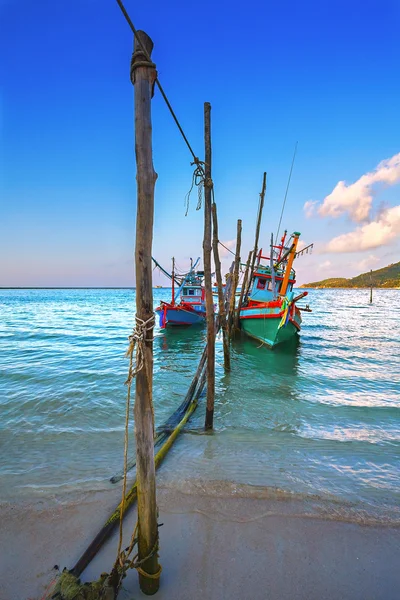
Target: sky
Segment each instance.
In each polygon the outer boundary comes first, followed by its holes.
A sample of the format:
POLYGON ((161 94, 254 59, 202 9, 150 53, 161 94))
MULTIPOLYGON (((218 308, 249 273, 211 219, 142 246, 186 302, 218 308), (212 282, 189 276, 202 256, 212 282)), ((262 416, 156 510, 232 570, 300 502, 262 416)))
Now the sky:
MULTIPOLYGON (((182 1, 137 3, 125 0, 126 7, 137 28, 145 30, 154 41, 153 59, 161 82, 197 155, 203 158, 203 102, 212 104, 213 180, 218 211, 220 240, 232 249, 235 244, 237 218, 243 219, 242 260, 254 244, 255 223, 263 172, 267 171, 267 189, 260 246, 268 247, 271 232, 276 232, 294 150, 298 146, 282 224, 289 232, 300 231, 303 246, 314 242, 314 252, 296 260, 298 284, 336 276, 350 277, 400 260, 400 3, 396 0, 331 2, 254 0, 246 3, 204 0, 199 4, 182 1)), ((134 140, 133 90, 129 75, 133 36, 115 0, 0 0, 0 286, 134 286, 134 262, 136 195, 134 140)), ((152 102, 154 168, 157 173, 153 255, 168 268, 173 255, 181 270, 202 253, 203 213, 196 210, 196 189, 192 194, 187 217, 184 204, 192 179, 191 157, 157 89, 152 102)), ((154 285, 167 285, 167 279, 154 271, 154 285)), ((232 256, 223 250, 223 268, 227 271, 232 256)))

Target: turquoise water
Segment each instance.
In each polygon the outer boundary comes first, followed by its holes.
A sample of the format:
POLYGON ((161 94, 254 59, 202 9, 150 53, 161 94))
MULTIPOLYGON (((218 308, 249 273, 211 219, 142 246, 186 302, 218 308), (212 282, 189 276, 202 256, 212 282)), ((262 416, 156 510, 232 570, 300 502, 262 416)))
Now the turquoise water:
MULTIPOLYGON (((204 420, 204 401, 158 473, 160 483, 200 481, 205 483, 223 480, 256 486, 276 487, 294 494, 316 496, 363 509, 369 514, 397 521, 400 496, 400 290, 376 290, 370 307, 368 290, 311 290, 307 300, 314 312, 303 315, 303 329, 298 343, 272 351, 245 337, 232 344, 232 373, 223 374, 221 340, 217 342, 215 434, 199 435, 204 420)), ((135 295, 133 290, 0 290, 0 484, 2 501, 28 497, 59 497, 71 491, 109 488, 109 479, 122 465, 127 360, 124 356, 134 319, 135 295)), ((163 331, 155 328, 154 399, 156 423, 161 424, 182 401, 196 367, 206 337, 203 328, 163 331)), ((154 290, 155 306, 161 297, 170 297, 167 289, 154 290)))

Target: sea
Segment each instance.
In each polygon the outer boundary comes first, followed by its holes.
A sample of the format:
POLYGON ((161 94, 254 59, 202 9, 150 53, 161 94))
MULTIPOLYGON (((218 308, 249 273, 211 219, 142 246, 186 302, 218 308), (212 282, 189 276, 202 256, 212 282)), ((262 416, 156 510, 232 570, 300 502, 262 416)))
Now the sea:
MULTIPOLYGON (((200 405, 157 473, 158 485, 177 486, 193 493, 225 484, 234 493, 255 490, 260 494, 280 493, 282 498, 308 498, 326 507, 326 513, 362 518, 363 522, 400 523, 400 290, 376 289, 370 305, 369 290, 310 290, 302 305, 309 304, 312 312, 304 312, 302 332, 294 343, 271 350, 241 335, 231 343, 232 372, 224 372, 221 338, 216 339, 216 388, 214 432, 204 434, 205 398, 201 398, 200 405)), ((67 498, 68 494, 110 489, 110 477, 121 470, 123 459, 128 341, 135 319, 135 289, 2 289, 0 299, 0 502, 67 498)), ((157 322, 154 332, 154 408, 156 425, 161 425, 182 402, 197 366, 206 339, 204 327, 160 329, 157 322)), ((154 306, 171 295, 170 289, 154 289, 154 306)), ((134 456, 134 439, 131 435, 129 454, 134 456)))

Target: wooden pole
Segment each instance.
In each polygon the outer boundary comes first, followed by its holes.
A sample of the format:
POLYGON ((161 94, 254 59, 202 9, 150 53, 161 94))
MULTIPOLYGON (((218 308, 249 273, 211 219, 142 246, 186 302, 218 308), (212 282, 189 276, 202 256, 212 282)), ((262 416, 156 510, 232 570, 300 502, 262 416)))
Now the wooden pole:
POLYGON ((240 296, 235 320, 235 326, 238 330, 239 329, 240 319, 240 310, 242 306, 245 292, 247 285, 252 254, 252 251, 250 251, 248 257, 245 270, 240 296))
POLYGON ((241 241, 242 221, 239 219, 237 223, 237 229, 236 246, 234 268, 232 283, 232 289, 231 293, 229 313, 228 318, 228 328, 229 336, 231 337, 233 332, 233 328, 235 312, 236 292, 239 278, 240 258, 241 241))
POLYGON ((258 250, 259 236, 265 197, 266 187, 266 171, 263 175, 263 180, 262 189, 260 194, 260 198, 259 207, 256 226, 255 241, 249 278, 248 283, 248 288, 246 291, 245 299, 247 299, 252 280, 254 269, 256 259, 258 254, 258 250))
POLYGON ((370 279, 371 283, 370 284, 370 304, 372 304, 373 300, 373 292, 372 275, 372 270, 371 268, 370 275, 370 279))
POLYGON ((229 341, 227 333, 227 327, 224 295, 223 291, 221 269, 221 264, 219 256, 218 242, 218 231, 217 208, 215 202, 212 202, 213 239, 212 243, 216 277, 218 290, 219 317, 223 336, 224 364, 225 371, 230 371, 230 354, 229 341))
MULTIPOLYGON (((157 74, 154 63, 148 62, 135 37, 134 50, 131 63, 131 78, 135 92, 135 147, 137 171, 137 210, 135 260, 136 270, 136 314, 139 325, 154 317, 153 304, 151 255, 153 232, 154 202, 154 189, 157 176, 153 168, 152 147, 151 101, 157 74)), ((154 454, 154 418, 152 400, 153 370, 153 328, 145 331, 144 354, 144 367, 136 374, 135 409, 136 458, 137 470, 138 513, 138 546, 139 560, 148 556, 157 545, 158 535, 154 454)), ((140 589, 149 596, 157 592, 159 588, 159 578, 149 578, 143 575, 143 571, 152 575, 159 573, 158 555, 155 551, 150 558, 144 562, 139 578, 140 589)), ((138 35, 150 57, 153 47, 153 42, 145 32, 139 30, 138 35)))
POLYGON ((214 400, 215 394, 215 333, 214 312, 212 292, 211 267, 211 209, 212 185, 213 187, 211 164, 212 157, 211 146, 211 105, 207 101, 204 105, 205 145, 205 171, 204 194, 204 229, 203 252, 206 304, 207 336, 207 398, 205 424, 205 430, 213 429, 214 400))

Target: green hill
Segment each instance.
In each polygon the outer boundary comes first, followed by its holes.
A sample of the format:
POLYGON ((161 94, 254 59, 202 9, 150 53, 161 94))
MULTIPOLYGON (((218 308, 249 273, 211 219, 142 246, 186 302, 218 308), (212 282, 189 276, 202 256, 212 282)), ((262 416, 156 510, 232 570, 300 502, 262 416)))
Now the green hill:
POLYGON ((350 279, 342 278, 332 278, 306 284, 299 287, 303 288, 363 288, 370 287, 372 279, 372 283, 373 287, 380 288, 400 288, 400 262, 399 262, 371 272, 364 273, 350 279))

